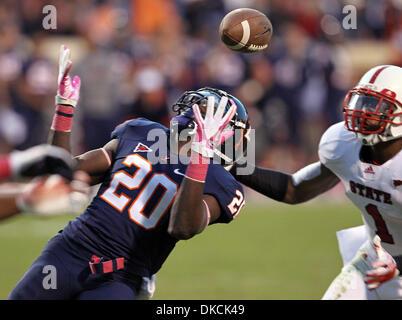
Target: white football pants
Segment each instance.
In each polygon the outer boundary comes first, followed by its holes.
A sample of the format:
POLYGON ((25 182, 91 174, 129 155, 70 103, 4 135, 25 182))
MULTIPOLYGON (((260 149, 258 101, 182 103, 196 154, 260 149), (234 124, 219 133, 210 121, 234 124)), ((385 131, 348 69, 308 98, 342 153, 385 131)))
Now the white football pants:
MULTIPOLYGON (((382 284, 376 289, 372 290, 368 290, 367 285, 364 283, 362 270, 366 267, 369 269, 367 262, 358 263, 358 268, 350 262, 355 258, 356 254, 359 250, 366 250, 366 245, 369 237, 364 225, 337 232, 339 246, 344 265, 341 272, 334 280, 323 296, 321 300, 397 300, 402 299, 402 277, 398 276, 393 279, 382 284)), ((367 249, 368 258, 369 264, 376 259, 376 254, 367 249)))

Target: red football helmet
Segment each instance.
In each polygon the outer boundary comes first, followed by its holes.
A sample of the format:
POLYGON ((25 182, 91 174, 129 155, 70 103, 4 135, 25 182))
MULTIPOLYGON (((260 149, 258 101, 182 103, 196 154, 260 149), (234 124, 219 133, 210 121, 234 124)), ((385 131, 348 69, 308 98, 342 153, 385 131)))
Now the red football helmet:
POLYGON ((357 86, 350 90, 345 99, 344 104, 345 125, 348 130, 356 133, 360 141, 365 145, 372 145, 402 137, 402 68, 390 65, 384 65, 372 68, 364 74, 357 86))

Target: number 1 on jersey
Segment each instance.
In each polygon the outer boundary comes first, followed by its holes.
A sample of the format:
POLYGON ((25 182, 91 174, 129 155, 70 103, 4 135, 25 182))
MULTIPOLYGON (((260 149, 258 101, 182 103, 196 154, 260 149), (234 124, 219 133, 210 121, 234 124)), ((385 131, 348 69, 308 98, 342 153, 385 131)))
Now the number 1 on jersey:
POLYGON ((368 204, 365 208, 368 214, 372 216, 374 220, 377 230, 376 232, 383 242, 391 244, 395 244, 392 236, 389 232, 384 220, 381 215, 377 207, 378 206, 376 206, 372 204, 368 204))

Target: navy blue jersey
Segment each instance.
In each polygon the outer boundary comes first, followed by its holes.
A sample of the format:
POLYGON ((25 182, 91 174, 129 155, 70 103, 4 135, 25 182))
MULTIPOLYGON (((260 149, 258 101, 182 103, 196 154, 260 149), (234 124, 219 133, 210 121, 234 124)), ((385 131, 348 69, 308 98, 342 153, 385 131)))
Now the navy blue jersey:
MULTIPOLYGON (((84 213, 66 226, 62 233, 65 239, 76 246, 84 247, 88 251, 108 258, 125 257, 127 262, 126 273, 144 276, 149 276, 157 272, 178 241, 167 233, 170 213, 170 209, 185 173, 187 165, 181 163, 177 164, 171 164, 168 159, 155 164, 148 160, 150 149, 155 142, 149 142, 147 138, 149 131, 153 129, 160 129, 168 134, 168 129, 162 125, 140 118, 125 123, 117 127, 112 134, 112 138, 118 139, 118 144, 114 160, 97 194, 84 213)), ((228 223, 238 214, 244 204, 243 191, 242 186, 222 166, 210 163, 204 189, 204 194, 209 194, 215 197, 221 208, 221 215, 216 222, 228 223)))

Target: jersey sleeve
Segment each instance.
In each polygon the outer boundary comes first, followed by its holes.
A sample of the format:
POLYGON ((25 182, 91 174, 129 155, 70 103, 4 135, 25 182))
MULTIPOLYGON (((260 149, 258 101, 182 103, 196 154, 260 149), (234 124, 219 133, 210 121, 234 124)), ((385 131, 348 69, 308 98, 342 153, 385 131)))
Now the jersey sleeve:
POLYGON ((160 124, 149 120, 145 118, 135 118, 137 119, 128 120, 116 126, 114 130, 112 131, 111 136, 112 139, 119 139, 127 131, 129 131, 128 138, 129 138, 133 135, 137 136, 141 136, 147 133, 150 129, 157 128, 166 131, 167 133, 168 129, 160 124))
POLYGON ((112 131, 111 135, 111 139, 118 139, 123 135, 127 125, 130 121, 131 120, 128 120, 116 126, 114 130, 112 131))
POLYGON ((348 142, 354 139, 354 134, 348 131, 344 128, 344 124, 345 123, 341 122, 330 126, 322 136, 319 144, 318 153, 319 158, 321 163, 326 166, 331 165, 331 163, 336 163, 341 160, 344 155, 348 150, 348 142))
POLYGON ((204 194, 208 194, 214 196, 221 208, 221 214, 219 218, 211 224, 216 223, 229 223, 239 214, 245 203, 243 187, 235 180, 233 176, 220 165, 211 164, 208 169, 207 177, 204 188, 204 194))

